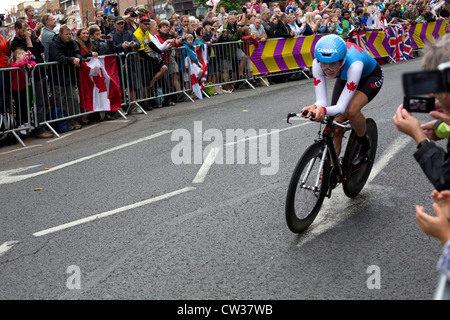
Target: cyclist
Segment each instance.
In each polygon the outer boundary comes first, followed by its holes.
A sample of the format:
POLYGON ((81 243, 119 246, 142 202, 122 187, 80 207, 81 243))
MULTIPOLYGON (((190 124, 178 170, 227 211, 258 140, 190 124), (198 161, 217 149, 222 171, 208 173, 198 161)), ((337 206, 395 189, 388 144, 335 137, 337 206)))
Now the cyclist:
MULTIPOLYGON (((316 100, 313 105, 305 107, 301 111, 309 111, 302 117, 321 122, 325 115, 336 116, 336 120, 340 122, 348 119, 355 131, 358 138, 358 149, 351 164, 358 165, 365 157, 370 147, 369 141, 366 135, 366 121, 361 109, 377 95, 383 83, 383 72, 376 60, 360 47, 353 43, 345 42, 339 35, 332 35, 323 36, 317 43, 314 52, 315 56, 312 67, 315 88, 316 100), (327 106, 327 98, 326 77, 336 79, 331 101, 331 106, 327 106)), ((333 137, 337 153, 340 153, 343 133, 343 129, 338 128, 333 137)))

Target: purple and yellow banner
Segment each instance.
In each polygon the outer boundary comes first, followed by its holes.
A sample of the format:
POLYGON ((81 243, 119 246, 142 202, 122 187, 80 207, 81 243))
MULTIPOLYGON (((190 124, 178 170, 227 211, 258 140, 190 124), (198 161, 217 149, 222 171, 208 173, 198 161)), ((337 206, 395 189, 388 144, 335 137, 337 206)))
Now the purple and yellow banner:
POLYGON ((321 35, 313 35, 309 36, 293 38, 269 39, 265 42, 260 42, 260 47, 250 46, 250 58, 253 65, 253 74, 255 75, 281 71, 291 70, 308 67, 312 66, 313 56, 313 52, 316 42, 320 39, 321 35))
MULTIPOLYGON (((260 47, 250 46, 250 59, 253 64, 253 75, 265 74, 282 71, 293 70, 312 66, 315 45, 322 35, 313 35, 294 38, 287 38, 269 39, 265 42, 260 42, 260 47)), ((439 20, 435 22, 417 24, 409 26, 407 30, 405 29, 403 34, 397 34, 397 39, 395 39, 389 30, 383 31, 366 31, 363 41, 367 44, 363 47, 368 49, 370 54, 375 58, 393 57, 393 47, 403 40, 405 44, 405 48, 419 49, 424 47, 424 43, 439 39, 449 32, 449 20, 439 20), (393 39, 398 42, 393 44, 393 39)), ((348 41, 359 43, 350 39, 348 41)))
POLYGON ((449 20, 439 20, 431 23, 415 24, 410 26, 409 29, 410 38, 411 42, 411 46, 415 49, 423 48, 425 43, 430 41, 434 41, 435 39, 439 39, 444 36, 447 32, 446 28, 449 23, 449 20))

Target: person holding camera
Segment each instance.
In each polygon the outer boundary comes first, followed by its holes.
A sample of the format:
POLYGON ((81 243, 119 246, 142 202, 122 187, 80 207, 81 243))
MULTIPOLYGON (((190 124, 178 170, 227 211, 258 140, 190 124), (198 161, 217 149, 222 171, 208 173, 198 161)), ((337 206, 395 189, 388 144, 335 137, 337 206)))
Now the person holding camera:
MULTIPOLYGON (((447 142, 447 151, 438 146, 428 138, 418 119, 404 109, 403 103, 398 108, 393 118, 393 121, 399 131, 411 136, 417 144, 417 150, 414 154, 414 157, 421 167, 427 177, 436 189, 439 191, 450 189, 450 140, 447 142)), ((434 70, 443 64, 450 61, 450 35, 446 34, 440 41, 434 42, 428 42, 425 48, 425 52, 422 62, 422 70, 434 70)), ((445 87, 445 92, 429 92, 429 95, 436 98, 435 109, 434 116, 439 119, 444 119, 450 125, 450 88, 445 87), (441 117, 436 111, 442 113, 441 117)), ((448 84, 448 78, 450 66, 441 71, 446 75, 448 84)), ((427 83, 422 83, 422 89, 427 83)))
POLYGON ((127 7, 125 10, 124 14, 126 14, 123 17, 125 21, 125 23, 124 27, 126 31, 130 30, 133 34, 139 26, 137 22, 136 22, 138 15, 138 13, 134 7, 127 7))

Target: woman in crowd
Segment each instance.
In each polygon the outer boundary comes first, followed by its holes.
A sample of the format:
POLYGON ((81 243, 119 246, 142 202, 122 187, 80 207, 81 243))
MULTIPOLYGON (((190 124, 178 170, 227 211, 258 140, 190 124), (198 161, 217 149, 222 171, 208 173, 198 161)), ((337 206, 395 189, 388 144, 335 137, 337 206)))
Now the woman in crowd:
MULTIPOLYGON (((150 87, 156 91, 156 84, 164 75, 168 71, 168 67, 164 62, 163 57, 159 53, 155 51, 151 51, 150 56, 156 59, 159 59, 160 63, 152 62, 153 77, 150 83, 150 87)), ((169 49, 175 41, 175 39, 168 39, 163 42, 160 41, 156 35, 158 31, 158 26, 155 20, 150 19, 150 26, 149 31, 150 37, 152 41, 161 52, 169 49)), ((174 106, 175 104, 169 95, 164 100, 164 104, 168 106, 174 106)), ((167 82, 163 80, 162 84, 167 94, 168 93, 167 82)), ((163 105, 157 103, 157 109, 163 105)))
MULTIPOLYGON (((0 114, 8 110, 9 105, 10 77, 9 72, 1 72, 0 75, 0 114)), ((9 33, 7 38, 5 42, 5 40, 0 33, 0 68, 4 68, 8 67, 8 58, 11 53, 10 42, 9 33)))
MULTIPOLYGON (((78 30, 77 31, 75 37, 75 41, 80 49, 82 59, 87 59, 93 57, 98 57, 98 53, 92 51, 92 44, 90 39, 89 32, 88 28, 82 28, 78 30)), ((80 122, 81 125, 88 125, 93 123, 87 118, 89 117, 85 114, 84 113, 81 117, 80 122)), ((82 108, 83 113, 87 111, 86 110, 82 108)))

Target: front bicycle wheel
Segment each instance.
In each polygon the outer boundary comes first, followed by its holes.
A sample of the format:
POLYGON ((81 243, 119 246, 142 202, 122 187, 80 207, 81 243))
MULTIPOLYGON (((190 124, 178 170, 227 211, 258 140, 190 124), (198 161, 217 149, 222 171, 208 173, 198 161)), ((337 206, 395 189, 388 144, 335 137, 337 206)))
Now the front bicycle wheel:
POLYGON ((287 224, 290 230, 295 233, 300 233, 306 230, 312 223, 316 217, 320 209, 328 189, 328 185, 330 174, 330 161, 327 154, 324 155, 325 147, 320 143, 315 143, 306 150, 297 164, 290 182, 287 194, 285 211, 287 224))
POLYGON ((370 174, 375 159, 378 140, 378 133, 376 124, 374 120, 370 118, 366 118, 366 134, 370 143, 370 148, 367 155, 367 160, 357 166, 353 166, 352 163, 357 147, 355 130, 352 130, 347 146, 343 163, 346 170, 347 179, 343 184, 344 193, 351 198, 356 197, 360 192, 364 186, 370 174))

